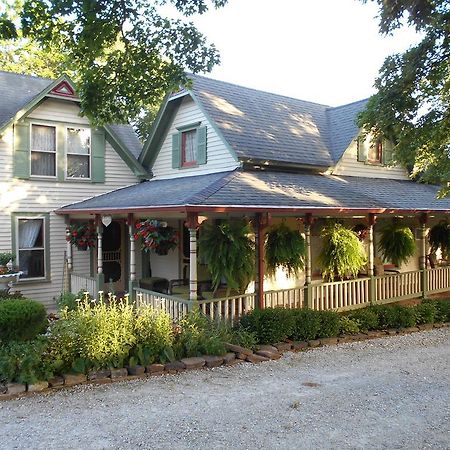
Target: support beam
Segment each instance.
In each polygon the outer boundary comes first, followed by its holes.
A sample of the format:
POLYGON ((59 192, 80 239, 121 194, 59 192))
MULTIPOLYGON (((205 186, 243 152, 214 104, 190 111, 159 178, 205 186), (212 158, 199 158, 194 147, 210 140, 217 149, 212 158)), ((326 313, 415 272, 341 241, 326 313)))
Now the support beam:
POLYGON ((189 263, 189 299, 192 303, 192 306, 196 306, 197 298, 197 286, 198 282, 197 277, 197 230, 199 225, 198 220, 198 213, 189 213, 185 225, 189 231, 190 253, 189 263))
POLYGON ((136 251, 135 247, 134 226, 134 215, 131 213, 129 213, 127 219, 129 238, 129 266, 130 264, 129 271, 129 282, 128 293, 130 301, 134 301, 134 288, 136 285, 136 251))
POLYGON ((67 267, 69 272, 71 272, 73 268, 73 260, 72 249, 72 245, 70 241, 71 235, 70 230, 68 225, 65 232, 66 234, 66 251, 67 267))
POLYGON ((368 267, 368 276, 370 277, 369 284, 369 300, 371 303, 375 303, 377 299, 376 298, 376 288, 374 274, 374 226, 376 222, 376 215, 371 213, 370 213, 368 217, 368 238, 369 244, 368 267))
POLYGON ((311 228, 313 221, 312 214, 309 213, 305 215, 304 222, 304 226, 306 246, 305 265, 305 291, 304 289, 305 297, 305 302, 307 307, 312 308, 312 291, 311 287, 312 277, 312 266, 311 243, 311 228))
POLYGON ((102 246, 103 238, 103 226, 100 215, 95 215, 95 220, 97 236, 97 291, 103 291, 104 285, 103 262, 103 244, 102 246))
POLYGON ((421 271, 422 277, 422 298, 426 298, 428 289, 427 266, 427 229, 428 217, 427 213, 423 213, 419 218, 420 226, 421 245, 420 252, 419 267, 421 271))
POLYGON ((265 229, 268 225, 269 219, 268 214, 257 213, 255 217, 256 218, 255 229, 256 266, 255 289, 256 296, 255 307, 262 309, 265 307, 264 296, 264 277, 265 273, 264 266, 265 252, 264 248, 265 238, 265 229))

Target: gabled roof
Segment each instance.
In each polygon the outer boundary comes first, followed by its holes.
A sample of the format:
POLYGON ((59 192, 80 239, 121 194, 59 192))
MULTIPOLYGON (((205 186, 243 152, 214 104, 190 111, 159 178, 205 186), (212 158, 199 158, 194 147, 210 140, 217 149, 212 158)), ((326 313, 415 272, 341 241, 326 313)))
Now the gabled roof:
MULTIPOLYGON (((0 71, 0 132, 33 109, 42 100, 47 96, 56 97, 52 92, 53 89, 65 84, 75 92, 75 87, 72 81, 65 74, 56 80, 20 74, 10 72, 0 71)), ((114 124, 105 126, 108 140, 130 168, 137 176, 144 177, 148 177, 147 173, 138 161, 142 146, 136 134, 130 125, 124 125, 114 124)), ((63 99, 69 97, 63 93, 59 96, 63 99)), ((68 100, 77 100, 75 97, 68 100)))
POLYGON ((153 162, 160 147, 162 136, 183 95, 191 95, 194 100, 238 159, 245 162, 262 163, 269 161, 290 165, 320 168, 332 167, 340 158, 358 131, 355 121, 358 112, 364 108, 366 100, 335 108, 324 105, 261 91, 197 75, 188 75, 192 80, 192 86, 176 93, 164 103, 149 140, 144 147, 141 159, 149 165, 153 162))
POLYGON ((285 212, 319 212, 324 213, 359 212, 392 213, 432 211, 446 213, 450 213, 450 198, 436 199, 439 186, 421 184, 411 181, 328 175, 308 172, 252 171, 236 171, 171 179, 153 180, 121 189, 61 208, 57 213, 85 213, 106 212, 111 213, 168 210, 180 211, 192 209, 201 212, 211 210, 226 212, 239 211, 250 212, 254 211, 285 212))

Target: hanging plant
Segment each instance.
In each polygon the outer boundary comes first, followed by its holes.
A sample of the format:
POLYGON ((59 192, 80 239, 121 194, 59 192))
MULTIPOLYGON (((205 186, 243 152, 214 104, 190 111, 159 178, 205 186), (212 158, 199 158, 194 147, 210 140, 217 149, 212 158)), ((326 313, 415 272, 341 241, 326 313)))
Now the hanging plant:
POLYGON ((440 250, 443 258, 446 259, 450 256, 450 227, 449 223, 445 219, 438 224, 434 225, 430 230, 428 235, 428 239, 430 244, 430 254, 433 254, 440 250))
POLYGON ((318 259, 318 263, 321 270, 324 281, 332 281, 336 278, 342 279, 352 277, 356 277, 360 270, 364 268, 367 262, 364 248, 356 233, 349 229, 338 223, 333 223, 324 227, 321 232, 321 236, 323 243, 323 248, 318 259))
POLYGON ((286 270, 289 276, 294 275, 298 275, 299 271, 304 269, 306 250, 305 240, 298 230, 292 230, 282 222, 282 224, 271 227, 266 235, 265 249, 266 269, 269 275, 274 275, 278 266, 286 270))
POLYGON ((204 221, 200 229, 199 248, 200 255, 206 263, 211 274, 214 292, 217 290, 223 277, 225 279, 229 290, 234 289, 242 293, 247 287, 250 281, 254 278, 255 260, 255 248, 253 240, 248 236, 252 231, 248 222, 243 220, 235 220, 233 221, 226 220, 214 223, 210 221, 204 221))
POLYGON ((360 241, 364 241, 366 238, 368 234, 368 226, 363 223, 358 223, 360 224, 356 224, 353 228, 352 231, 357 234, 358 238, 360 241))
POLYGON ((89 222, 90 223, 74 224, 69 225, 69 232, 66 238, 67 241, 74 245, 80 250, 88 250, 86 249, 96 247, 97 235, 94 224, 89 222))
POLYGON ((404 225, 398 218, 395 218, 383 226, 380 231, 380 239, 378 245, 378 249, 386 261, 390 261, 397 266, 407 262, 415 253, 415 239, 413 233, 409 227, 404 225))
POLYGON ((135 225, 136 230, 134 234, 135 239, 142 238, 142 249, 147 252, 152 250, 159 255, 167 255, 169 251, 175 249, 178 243, 178 234, 176 230, 165 222, 147 219, 143 221, 137 221, 135 225))

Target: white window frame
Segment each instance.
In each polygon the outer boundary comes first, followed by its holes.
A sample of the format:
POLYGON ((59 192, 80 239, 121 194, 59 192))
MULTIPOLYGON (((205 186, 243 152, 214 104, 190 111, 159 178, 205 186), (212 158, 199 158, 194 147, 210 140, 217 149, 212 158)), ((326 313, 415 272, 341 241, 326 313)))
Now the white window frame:
POLYGON ((58 173, 58 130, 57 125, 53 123, 43 122, 36 122, 32 121, 30 124, 30 139, 29 143, 30 147, 29 168, 30 178, 57 179, 58 173), (34 150, 32 145, 33 141, 33 126, 40 126, 52 128, 55 130, 55 152, 50 152, 39 150, 34 150), (32 152, 49 153, 54 153, 55 157, 55 175, 37 175, 33 174, 31 169, 32 167, 32 152))
POLYGON ((44 215, 14 215, 15 225, 15 239, 14 246, 16 250, 16 258, 17 266, 20 266, 20 250, 30 250, 30 249, 21 249, 19 246, 19 220, 34 220, 41 219, 43 227, 42 230, 43 234, 42 238, 43 246, 41 247, 36 247, 32 248, 31 251, 36 250, 44 250, 44 275, 41 277, 27 277, 19 281, 25 282, 34 281, 44 281, 48 280, 48 252, 49 250, 46 245, 48 241, 46 233, 48 216, 44 215))
POLYGON ((85 180, 90 181, 92 177, 92 132, 90 127, 81 126, 73 125, 65 125, 65 180, 72 180, 81 181, 85 180), (86 130, 89 132, 89 153, 88 155, 81 153, 68 153, 68 129, 86 130), (89 160, 89 177, 76 177, 68 176, 68 155, 88 156, 89 160))

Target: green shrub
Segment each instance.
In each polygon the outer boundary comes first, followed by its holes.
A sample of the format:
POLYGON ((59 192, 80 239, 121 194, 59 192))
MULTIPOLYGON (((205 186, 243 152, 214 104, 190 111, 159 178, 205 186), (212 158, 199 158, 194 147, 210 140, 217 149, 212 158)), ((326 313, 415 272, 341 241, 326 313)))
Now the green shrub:
POLYGON ((359 332, 360 330, 360 326, 358 320, 350 318, 347 316, 341 316, 339 320, 340 329, 340 333, 343 334, 355 334, 359 332))
POLYGON ((4 345, 0 346, 0 381, 5 382, 34 383, 38 381, 47 380, 53 375, 52 368, 52 362, 47 356, 48 338, 41 336, 33 341, 26 342, 12 341, 4 345))
POLYGON ((379 321, 377 312, 371 307, 360 309, 352 311, 345 315, 350 319, 359 322, 360 331, 366 332, 366 331, 378 329, 380 325, 379 326, 379 321))
POLYGON ((414 308, 397 305, 383 306, 385 305, 377 305, 372 307, 373 311, 377 313, 379 321, 379 325, 382 329, 391 328, 397 328, 410 327, 416 325, 416 316, 414 308))
POLYGON ((83 298, 83 293, 81 292, 78 294, 73 294, 69 292, 64 292, 66 293, 61 293, 60 297, 57 300, 58 309, 61 311, 65 308, 66 308, 70 311, 71 311, 77 308, 78 304, 78 300, 83 298))
POLYGON ((435 302, 429 301, 425 301, 415 306, 416 320, 417 324, 430 324, 434 323, 438 312, 438 310, 435 302))
POLYGON ((320 327, 318 335, 319 338, 325 338, 338 336, 340 331, 340 318, 339 314, 334 311, 320 311, 318 312, 320 320, 320 327))
POLYGON ((41 303, 27 299, 11 299, 0 301, 0 340, 6 341, 15 340, 30 340, 34 338, 39 334, 45 331, 48 322, 45 308, 41 303))
POLYGON ((441 322, 450 322, 450 299, 446 300, 440 300, 435 303, 437 310, 436 321, 441 322))
POLYGON ((293 340, 304 341, 316 339, 318 337, 321 324, 320 316, 318 312, 311 309, 304 308, 306 309, 295 309, 291 311, 294 321, 293 328, 290 336, 293 340))
POLYGON ((204 354, 209 355, 223 355, 227 352, 224 343, 229 341, 231 337, 230 329, 225 324, 214 322, 198 311, 193 311, 179 322, 179 332, 176 336, 174 346, 174 354, 178 358, 197 356, 204 354))
POLYGON ((231 332, 230 343, 246 348, 254 350, 258 343, 257 337, 255 333, 247 330, 240 326, 234 328, 231 332))
POLYGON ((242 327, 248 331, 255 333, 259 343, 262 344, 271 344, 283 341, 293 334, 294 318, 293 314, 290 310, 279 308, 268 308, 266 309, 256 309, 247 314, 242 317, 240 322, 242 327))

